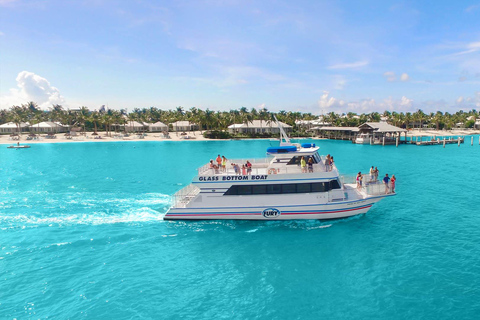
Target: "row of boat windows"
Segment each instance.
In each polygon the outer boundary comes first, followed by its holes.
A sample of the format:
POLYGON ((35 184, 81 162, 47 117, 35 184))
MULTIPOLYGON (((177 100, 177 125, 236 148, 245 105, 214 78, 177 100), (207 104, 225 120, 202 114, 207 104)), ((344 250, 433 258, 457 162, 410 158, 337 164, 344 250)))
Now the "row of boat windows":
POLYGON ((318 192, 325 192, 329 191, 333 189, 341 189, 338 179, 326 182, 307 183, 285 184, 273 184, 265 185, 267 184, 256 185, 232 185, 223 195, 250 195, 273 194, 303 193, 318 192))

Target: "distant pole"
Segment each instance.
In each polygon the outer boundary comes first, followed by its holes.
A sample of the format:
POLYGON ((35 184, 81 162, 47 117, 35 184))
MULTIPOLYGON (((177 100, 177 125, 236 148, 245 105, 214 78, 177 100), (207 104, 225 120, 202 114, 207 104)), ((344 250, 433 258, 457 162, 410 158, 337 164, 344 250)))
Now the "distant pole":
POLYGON ((445 148, 446 141, 444 136, 443 143, 443 148, 445 148))
POLYGON ((399 136, 397 136, 396 141, 396 147, 398 147, 399 143, 399 136))
POLYGON ((458 146, 460 146, 460 137, 457 138, 458 142, 458 146))
POLYGON ((474 140, 473 135, 471 138, 471 146, 473 146, 474 140))
POLYGON ((386 145, 385 144, 385 137, 383 137, 382 142, 382 146, 386 145))

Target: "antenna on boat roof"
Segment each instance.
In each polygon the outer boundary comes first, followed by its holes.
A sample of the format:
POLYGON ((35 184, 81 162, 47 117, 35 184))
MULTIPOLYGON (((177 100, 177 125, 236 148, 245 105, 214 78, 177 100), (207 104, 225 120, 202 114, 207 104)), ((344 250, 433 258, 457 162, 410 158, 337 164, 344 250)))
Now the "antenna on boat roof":
POLYGON ((292 145, 288 136, 285 132, 283 128, 280 124, 275 115, 273 115, 274 118, 279 129, 280 133, 280 146, 287 146, 292 145))

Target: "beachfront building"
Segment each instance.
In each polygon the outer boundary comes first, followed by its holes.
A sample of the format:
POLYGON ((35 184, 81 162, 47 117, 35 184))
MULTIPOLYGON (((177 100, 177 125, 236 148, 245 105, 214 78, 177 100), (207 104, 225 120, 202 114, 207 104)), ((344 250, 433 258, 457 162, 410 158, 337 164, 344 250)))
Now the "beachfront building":
POLYGON ((67 132, 69 127, 58 122, 54 122, 46 121, 42 122, 29 126, 29 130, 34 133, 60 133, 67 132))
POLYGON ((161 132, 168 131, 168 126, 162 122, 158 121, 158 122, 151 124, 148 125, 148 128, 150 132, 161 132))
POLYGON ((397 137, 400 140, 401 133, 405 133, 405 142, 406 140, 407 130, 389 124, 385 122, 366 122, 358 127, 358 131, 356 134, 355 140, 352 141, 357 143, 376 144, 396 144, 397 137))
POLYGON ((301 130, 310 131, 318 131, 318 129, 323 127, 330 126, 331 126, 331 123, 324 121, 322 117, 318 118, 320 119, 312 120, 296 120, 295 123, 297 127, 301 130))
POLYGON ((349 140, 353 141, 354 140, 356 135, 359 131, 359 127, 341 127, 327 126, 323 126, 325 127, 313 128, 315 132, 317 132, 319 136, 329 139, 340 140, 349 140))
POLYGON ((13 122, 9 122, 1 125, 0 126, 0 134, 3 133, 11 133, 9 134, 15 133, 19 133, 25 131, 26 131, 29 125, 28 121, 27 123, 22 122, 17 125, 17 124, 13 122))
POLYGON ((188 121, 178 121, 169 124, 174 132, 179 132, 194 131, 199 130, 199 128, 198 124, 188 121))
MULTIPOLYGON (((230 133, 253 134, 279 134, 279 129, 276 122, 272 121, 256 120, 247 123, 237 124, 233 124, 227 127, 230 133)), ((286 133, 291 132, 293 128, 289 125, 279 121, 279 125, 283 128, 286 133)))
POLYGON ((474 124, 474 129, 480 129, 480 119, 476 119, 475 123, 474 124))
POLYGON ((119 126, 124 127, 126 132, 143 132, 147 130, 148 130, 148 125, 146 125, 142 122, 133 121, 132 119, 132 121, 128 121, 125 125, 121 125, 119 126))

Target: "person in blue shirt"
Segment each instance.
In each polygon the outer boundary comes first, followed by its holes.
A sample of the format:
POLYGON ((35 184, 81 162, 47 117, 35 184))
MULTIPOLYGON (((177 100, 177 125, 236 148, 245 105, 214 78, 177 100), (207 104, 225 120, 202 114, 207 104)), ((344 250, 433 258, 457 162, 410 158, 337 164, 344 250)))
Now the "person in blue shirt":
POLYGON ((390 179, 387 173, 383 179, 383 181, 385 185, 385 193, 388 194, 389 192, 389 183, 390 179))

